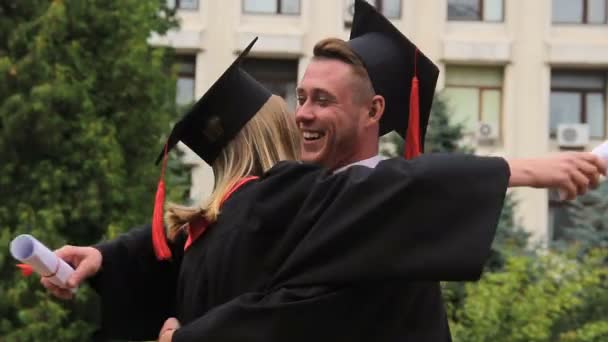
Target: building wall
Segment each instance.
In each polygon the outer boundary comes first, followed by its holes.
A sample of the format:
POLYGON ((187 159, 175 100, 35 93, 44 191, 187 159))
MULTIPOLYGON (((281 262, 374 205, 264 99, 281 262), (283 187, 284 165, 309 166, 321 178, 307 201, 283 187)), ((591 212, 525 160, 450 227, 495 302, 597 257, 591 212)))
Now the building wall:
MULTIPOLYGON (((504 0, 504 22, 462 21, 447 21, 447 0, 401 0, 401 18, 391 21, 428 56, 439 65, 442 72, 438 84, 438 91, 444 87, 446 65, 498 66, 503 69, 501 138, 496 142, 478 147, 478 154, 504 156, 508 158, 523 158, 546 155, 559 149, 554 139, 549 138, 551 68, 591 68, 608 70, 608 25, 580 25, 552 24, 552 0, 504 0)), ((299 63, 297 74, 300 80, 310 58, 314 44, 320 39, 331 36, 348 39, 349 29, 345 24, 346 1, 300 0, 300 15, 267 15, 243 13, 242 7, 245 0, 199 0, 198 10, 180 10, 181 29, 164 37, 153 37, 153 43, 173 45, 180 53, 195 53, 197 58, 195 94, 197 98, 214 82, 234 58, 236 53, 257 35, 260 39, 250 55, 263 58, 297 59, 299 63)), ((546 239, 548 229, 548 191, 529 189, 515 189, 515 196, 519 203, 517 214, 524 226, 532 232, 537 239, 546 239)), ((193 155, 187 160, 196 166, 193 172, 193 197, 200 198, 212 190, 211 170, 193 155)), ((588 149, 600 143, 602 138, 590 141, 588 149)))

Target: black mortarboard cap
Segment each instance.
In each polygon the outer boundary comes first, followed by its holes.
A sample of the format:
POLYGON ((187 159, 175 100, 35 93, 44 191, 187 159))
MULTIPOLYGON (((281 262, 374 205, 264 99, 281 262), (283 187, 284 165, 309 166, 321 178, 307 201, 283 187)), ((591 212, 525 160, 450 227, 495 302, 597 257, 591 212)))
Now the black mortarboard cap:
POLYGON ((168 153, 180 140, 211 166, 220 153, 250 119, 254 116, 270 97, 271 93, 240 67, 240 63, 258 39, 255 38, 210 88, 175 125, 156 163, 163 159, 161 174, 156 193, 152 222, 152 239, 154 251, 158 260, 166 260, 171 259, 172 253, 166 241, 165 229, 163 223, 165 192, 164 174, 168 153))
MULTIPOLYGON (((257 40, 256 37, 243 51, 230 66, 209 89, 175 125, 167 141, 167 151, 172 149, 180 140, 191 149, 206 162, 211 165, 221 151, 236 135, 247 122, 252 118, 271 96, 271 92, 263 86, 239 66, 257 40)), ((161 160, 164 154, 164 149, 158 158, 157 163, 161 160)))
POLYGON ((380 123, 380 136, 394 130, 405 138, 408 127, 413 76, 417 76, 419 84, 419 120, 420 148, 422 148, 436 86, 439 70, 425 55, 386 18, 371 5, 363 0, 355 0, 355 9, 350 38, 348 45, 354 50, 364 63, 376 93, 384 97, 386 104, 385 111, 380 123))

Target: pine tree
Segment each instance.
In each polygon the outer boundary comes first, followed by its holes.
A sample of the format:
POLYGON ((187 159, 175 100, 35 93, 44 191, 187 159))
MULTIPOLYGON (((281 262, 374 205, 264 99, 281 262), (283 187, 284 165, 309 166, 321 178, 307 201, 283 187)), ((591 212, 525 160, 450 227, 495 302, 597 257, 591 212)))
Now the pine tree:
POLYGON ((577 244, 581 246, 580 253, 586 253, 589 249, 599 248, 608 249, 608 182, 603 181, 598 188, 583 195, 567 205, 568 216, 571 221, 571 226, 565 228, 562 236, 557 237, 557 244, 562 246, 572 244, 577 244))
POLYGON ((5 0, 0 3, 0 183, 0 324, 0 341, 89 341, 96 319, 90 290, 82 287, 75 301, 65 303, 51 298, 38 283, 37 277, 23 278, 16 272, 15 263, 8 251, 9 241, 19 234, 30 233, 53 249, 67 243, 88 245, 150 220, 159 168, 153 163, 162 145, 162 137, 169 129, 170 120, 175 117, 175 89, 170 49, 149 47, 147 40, 152 32, 162 33, 175 25, 171 11, 167 10, 164 0, 53 0, 5 0))

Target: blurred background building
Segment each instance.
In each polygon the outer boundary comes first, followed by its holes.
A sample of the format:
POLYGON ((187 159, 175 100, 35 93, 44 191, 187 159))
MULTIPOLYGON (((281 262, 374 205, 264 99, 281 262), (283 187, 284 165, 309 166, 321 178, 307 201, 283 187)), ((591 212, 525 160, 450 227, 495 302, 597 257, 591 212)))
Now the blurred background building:
MULTIPOLYGON (((478 154, 522 158, 542 155, 563 149, 588 150, 606 139, 608 83, 608 0, 369 0, 382 12, 429 57, 439 65, 441 72, 437 90, 445 96, 454 121, 467 125, 467 142, 474 144, 478 154)), ((201 96, 249 41, 256 36, 260 38, 245 64, 247 70, 276 93, 286 98, 291 107, 295 108, 295 88, 310 59, 314 43, 329 36, 348 39, 353 7, 350 0, 169 0, 169 5, 177 8, 182 28, 165 36, 152 38, 153 43, 174 46, 181 57, 177 102, 186 104, 201 96)), ((529 189, 517 189, 514 194, 518 203, 517 216, 538 240, 551 239, 568 221, 567 213, 552 192, 529 189)), ((210 168, 190 152, 184 160, 192 166, 192 198, 200 198, 210 192, 213 182, 210 168)), ((237 93, 227 101, 238 101, 237 93)))

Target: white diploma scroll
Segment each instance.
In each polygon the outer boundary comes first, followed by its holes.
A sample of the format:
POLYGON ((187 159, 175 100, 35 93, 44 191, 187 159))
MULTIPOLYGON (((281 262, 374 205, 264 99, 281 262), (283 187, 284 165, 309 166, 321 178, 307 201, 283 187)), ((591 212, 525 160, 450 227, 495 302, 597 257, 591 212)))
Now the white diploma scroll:
POLYGON ((67 281, 74 271, 72 267, 32 236, 27 234, 23 234, 16 237, 10 244, 10 251, 14 258, 32 267, 34 271, 38 273, 41 277, 46 277, 54 284, 63 288, 68 288, 67 281))
POLYGON ((593 149, 591 153, 595 154, 596 155, 607 165, 608 165, 608 141, 605 141, 605 142, 593 149))

